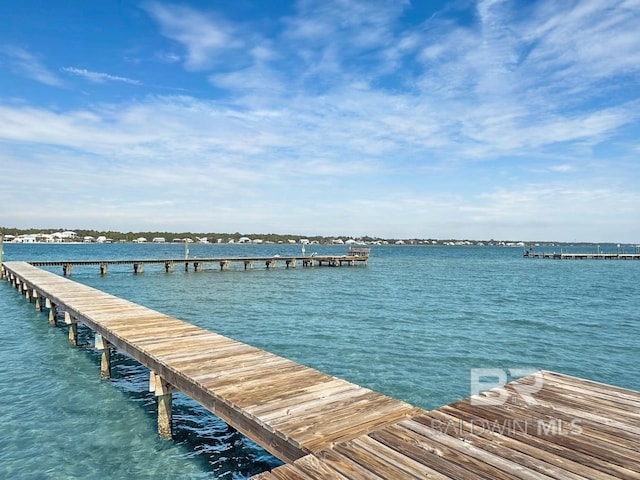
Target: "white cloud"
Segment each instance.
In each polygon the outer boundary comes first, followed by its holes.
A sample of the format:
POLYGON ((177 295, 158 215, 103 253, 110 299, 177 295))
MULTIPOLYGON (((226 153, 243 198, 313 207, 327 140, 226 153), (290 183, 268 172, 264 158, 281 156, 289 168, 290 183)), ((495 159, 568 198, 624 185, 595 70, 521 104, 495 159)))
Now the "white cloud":
POLYGON ((144 5, 145 10, 158 22, 164 35, 182 45, 187 51, 185 66, 192 70, 200 70, 205 69, 219 61, 218 55, 230 49, 237 49, 243 46, 243 41, 235 36, 231 24, 212 14, 208 15, 184 6, 173 6, 156 2, 152 2, 144 5))
POLYGON ((12 67, 18 74, 23 75, 44 84, 52 86, 62 86, 64 82, 52 72, 34 55, 25 49, 14 46, 6 45, 0 49, 0 53, 7 57, 12 67))
POLYGON ((89 71, 85 69, 80 69, 72 67, 65 67, 61 70, 84 78, 94 83, 104 83, 108 81, 119 82, 126 83, 134 85, 143 85, 140 81, 128 78, 111 75, 106 73, 102 73, 89 71))
POLYGON ((182 58, 181 56, 175 53, 171 52, 165 52, 161 51, 163 52, 156 52, 154 55, 154 59, 164 63, 174 63, 179 62, 183 59, 182 58))
POLYGON ((549 167, 549 170, 553 172, 563 173, 567 173, 575 171, 575 167, 572 165, 564 164, 560 164, 562 165, 553 165, 549 167))

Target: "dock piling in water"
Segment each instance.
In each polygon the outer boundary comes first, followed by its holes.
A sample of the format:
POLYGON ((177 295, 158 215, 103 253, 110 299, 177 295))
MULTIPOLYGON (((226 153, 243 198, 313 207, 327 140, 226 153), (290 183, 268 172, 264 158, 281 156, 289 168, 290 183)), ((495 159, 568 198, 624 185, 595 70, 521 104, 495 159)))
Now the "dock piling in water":
POLYGON ((172 414, 172 409, 173 387, 159 375, 155 375, 154 384, 154 391, 157 401, 157 418, 158 436, 161 438, 170 439, 173 437, 172 414))

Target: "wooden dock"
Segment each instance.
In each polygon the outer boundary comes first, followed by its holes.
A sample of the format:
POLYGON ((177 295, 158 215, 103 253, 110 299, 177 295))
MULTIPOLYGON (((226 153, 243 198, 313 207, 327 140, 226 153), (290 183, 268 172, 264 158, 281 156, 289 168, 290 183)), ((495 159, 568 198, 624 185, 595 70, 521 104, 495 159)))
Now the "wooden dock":
POLYGON ((110 265, 131 265, 134 273, 143 273, 145 265, 162 265, 167 273, 173 272, 176 265, 181 265, 186 272, 191 269, 195 272, 204 271, 209 265, 222 271, 237 269, 251 270, 261 265, 266 269, 272 269, 282 265, 286 268, 296 268, 299 264, 303 267, 326 266, 341 266, 345 265, 352 266, 360 265, 364 266, 368 265, 369 254, 356 254, 351 252, 345 255, 322 255, 282 257, 278 255, 267 257, 223 257, 201 258, 155 259, 88 260, 80 260, 32 261, 27 263, 39 267, 51 267, 58 266, 62 267, 63 275, 67 276, 71 275, 74 266, 99 266, 101 275, 106 275, 110 265))
POLYGON ((500 388, 489 391, 486 395, 460 401, 429 412, 423 411, 410 419, 402 420, 265 473, 252 477, 252 480, 314 480, 325 479, 348 480, 391 479, 524 479, 589 480, 640 479, 640 393, 547 371, 541 371, 500 388), (505 399, 483 405, 483 399, 505 399), (531 391, 529 402, 523 394, 529 387, 531 391))
POLYGON ((402 419, 412 417, 418 409, 411 405, 195 326, 169 316, 67 279, 24 262, 4 262, 3 275, 39 309, 48 308, 50 324, 57 325, 56 312, 64 312, 65 322, 69 324, 70 343, 76 344, 77 322, 86 325, 98 335, 97 347, 103 349, 101 375, 105 379, 110 377, 110 354, 113 347, 149 368, 151 372, 150 388, 159 398, 159 433, 170 437, 171 423, 171 391, 178 390, 189 396, 276 456, 286 461, 292 461, 310 453, 322 451, 335 443, 351 439, 402 419))
POLYGON ((48 309, 50 323, 57 326, 60 312, 69 326, 69 342, 77 344, 77 323, 83 323, 96 333, 96 347, 103 349, 101 377, 110 378, 110 356, 114 347, 150 369, 150 389, 158 397, 158 429, 161 436, 171 437, 171 391, 180 390, 288 464, 253 477, 257 480, 364 479, 592 479, 640 479, 640 393, 546 371, 430 412, 151 310, 22 262, 3 263, 2 275, 40 310, 48 309))

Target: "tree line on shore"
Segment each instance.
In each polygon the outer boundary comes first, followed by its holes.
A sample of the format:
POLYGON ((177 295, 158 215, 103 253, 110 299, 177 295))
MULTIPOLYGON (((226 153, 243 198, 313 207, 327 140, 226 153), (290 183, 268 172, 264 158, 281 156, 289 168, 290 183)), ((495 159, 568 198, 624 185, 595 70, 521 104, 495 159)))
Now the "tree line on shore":
POLYGON ((110 230, 48 228, 42 229, 30 228, 0 227, 0 235, 16 237, 34 235, 49 235, 59 232, 73 232, 75 241, 82 241, 86 237, 98 238, 102 237, 114 242, 132 242, 140 238, 145 238, 150 242, 155 238, 162 238, 168 243, 189 239, 195 242, 206 238, 209 243, 237 243, 241 238, 258 239, 265 243, 285 243, 298 242, 303 238, 312 243, 330 244, 351 239, 355 240, 359 243, 374 244, 442 245, 475 245, 498 246, 548 246, 559 245, 592 246, 597 244, 593 242, 528 241, 508 240, 436 239, 432 238, 383 238, 366 235, 357 237, 346 235, 337 235, 333 236, 265 233, 258 233, 194 232, 190 231, 182 232, 156 231, 122 232, 110 230))
MULTIPOLYGON (((366 235, 358 237, 346 235, 325 236, 317 235, 313 236, 296 234, 221 232, 197 232, 187 231, 183 232, 153 231, 123 232, 108 230, 51 228, 43 229, 29 228, 25 229, 0 227, 0 234, 16 237, 22 236, 49 235, 56 233, 70 232, 74 234, 73 240, 82 242, 85 237, 90 237, 96 239, 102 237, 114 242, 132 242, 139 238, 145 238, 150 242, 155 238, 162 238, 168 243, 190 239, 197 243, 201 239, 207 239, 209 243, 236 243, 241 238, 259 239, 266 243, 290 243, 293 239, 296 243, 301 239, 307 239, 310 243, 330 244, 351 239, 356 240, 360 243, 373 244, 393 244, 397 243, 419 245, 439 245, 453 244, 468 245, 481 243, 488 245, 497 245, 506 243, 491 239, 485 242, 481 242, 469 240, 447 239, 446 240, 410 238, 383 238, 366 235)), ((72 240, 65 236, 66 241, 72 240)))
MULTIPOLYGON (((206 238, 209 242, 216 243, 220 238, 223 243, 227 243, 231 240, 237 241, 242 238, 261 239, 265 242, 274 243, 285 243, 303 238, 315 243, 330 243, 339 238, 345 239, 354 238, 349 236, 311 236, 295 234, 255 233, 246 233, 236 232, 232 233, 222 232, 198 232, 186 231, 182 232, 154 231, 122 232, 110 230, 76 229, 43 229, 29 228, 25 229, 0 227, 0 234, 14 237, 45 234, 49 235, 58 232, 73 232, 75 241, 81 241, 86 237, 98 238, 103 237, 115 242, 129 242, 143 237, 150 241, 154 238, 162 238, 168 243, 189 238, 196 242, 200 239, 206 238)), ((364 236, 357 239, 363 242, 372 243, 386 239, 364 236)))

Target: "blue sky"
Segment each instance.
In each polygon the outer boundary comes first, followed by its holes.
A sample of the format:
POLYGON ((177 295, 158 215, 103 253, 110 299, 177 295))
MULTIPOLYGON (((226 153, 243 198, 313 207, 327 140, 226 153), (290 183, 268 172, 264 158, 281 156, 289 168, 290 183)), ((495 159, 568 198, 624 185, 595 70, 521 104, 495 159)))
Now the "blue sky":
POLYGON ((284 233, 392 237, 548 240, 640 243, 640 7, 640 1, 504 1, 500 0, 406 1, 345 0, 259 1, 255 0, 166 2, 21 0, 0 3, 0 226, 174 231, 284 233))

